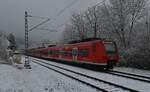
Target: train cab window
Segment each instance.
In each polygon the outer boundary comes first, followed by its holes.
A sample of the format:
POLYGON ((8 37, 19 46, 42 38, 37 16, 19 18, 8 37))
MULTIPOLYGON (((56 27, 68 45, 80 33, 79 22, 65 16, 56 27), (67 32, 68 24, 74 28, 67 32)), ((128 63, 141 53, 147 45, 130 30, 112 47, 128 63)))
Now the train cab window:
POLYGON ((107 53, 112 54, 116 53, 116 50, 115 45, 112 41, 111 43, 106 43, 104 44, 106 49, 107 53))

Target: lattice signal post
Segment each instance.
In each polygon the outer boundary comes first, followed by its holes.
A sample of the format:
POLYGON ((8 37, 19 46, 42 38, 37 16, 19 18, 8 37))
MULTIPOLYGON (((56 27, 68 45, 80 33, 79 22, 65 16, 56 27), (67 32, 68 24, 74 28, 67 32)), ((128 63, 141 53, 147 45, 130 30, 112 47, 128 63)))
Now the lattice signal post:
POLYGON ((28 44, 28 31, 29 33, 28 28, 28 14, 25 10, 25 55, 26 53, 25 58, 25 62, 24 67, 27 69, 31 69, 30 63, 29 60, 29 56, 27 54, 27 50, 29 45, 28 44))
MULTIPOLYGON (((40 26, 44 24, 51 20, 50 19, 45 17, 40 17, 40 16, 32 16, 32 15, 28 15, 27 11, 25 11, 25 53, 26 55, 25 55, 25 63, 24 66, 26 69, 31 69, 31 66, 30 66, 29 56, 27 55, 27 50, 28 50, 29 44, 28 42, 29 41, 29 35, 28 36, 29 32, 33 31, 34 29, 37 29, 40 26), (28 27, 28 17, 34 17, 35 18, 45 19, 44 21, 41 22, 42 22, 36 25, 29 29, 28 27)), ((45 29, 50 32, 54 32, 53 30, 48 30, 48 29, 45 29)), ((42 28, 41 30, 43 30, 42 28)), ((55 32, 56 32, 56 31, 55 32)))

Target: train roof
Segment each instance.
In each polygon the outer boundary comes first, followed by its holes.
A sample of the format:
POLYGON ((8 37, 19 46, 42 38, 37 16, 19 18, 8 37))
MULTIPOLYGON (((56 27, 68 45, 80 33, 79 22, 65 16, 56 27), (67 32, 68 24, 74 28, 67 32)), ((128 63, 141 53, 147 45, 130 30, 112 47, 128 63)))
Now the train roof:
POLYGON ((81 40, 77 40, 68 42, 68 44, 71 44, 83 42, 93 41, 98 40, 105 40, 107 39, 97 38, 88 38, 81 40))
MULTIPOLYGON (((109 39, 96 38, 85 38, 87 39, 79 40, 71 41, 66 44, 66 45, 78 43, 85 42, 94 41, 96 40, 107 41, 105 42, 109 41, 113 41, 109 39)), ((39 47, 37 48, 32 48, 29 50, 39 49, 43 49, 47 47, 39 47)), ((57 47, 57 45, 51 45, 53 44, 49 45, 47 46, 49 47, 57 47)))
POLYGON ((48 45, 48 47, 55 47, 57 45, 48 45))

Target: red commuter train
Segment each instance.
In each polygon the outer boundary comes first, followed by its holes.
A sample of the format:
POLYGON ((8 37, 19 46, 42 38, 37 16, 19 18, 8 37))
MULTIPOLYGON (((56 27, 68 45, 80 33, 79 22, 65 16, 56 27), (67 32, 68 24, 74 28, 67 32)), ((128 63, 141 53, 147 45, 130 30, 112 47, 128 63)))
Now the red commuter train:
POLYGON ((95 39, 85 39, 87 40, 79 41, 75 41, 68 44, 67 44, 60 46, 51 45, 51 46, 44 48, 36 48, 30 49, 27 51, 29 55, 33 56, 38 57, 49 59, 64 60, 62 61, 68 62, 83 63, 81 64, 95 65, 100 67, 104 67, 106 69, 112 69, 114 64, 116 64, 119 60, 119 56, 117 47, 115 42, 109 40, 95 39))

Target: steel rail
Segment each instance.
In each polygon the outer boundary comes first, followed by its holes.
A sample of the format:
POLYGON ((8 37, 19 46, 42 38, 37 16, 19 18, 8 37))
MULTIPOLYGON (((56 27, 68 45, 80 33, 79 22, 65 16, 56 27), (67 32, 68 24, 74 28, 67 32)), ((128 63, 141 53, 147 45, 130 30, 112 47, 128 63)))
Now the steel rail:
POLYGON ((109 92, 107 90, 100 88, 87 82, 81 80, 68 74, 62 72, 47 66, 42 64, 35 61, 31 61, 33 62, 47 68, 61 74, 65 76, 80 82, 89 86, 96 89, 101 91, 104 92, 109 92))
POLYGON ((35 59, 33 60, 39 61, 46 64, 59 68, 67 71, 72 72, 79 75, 92 79, 96 81, 102 82, 107 84, 112 85, 116 87, 120 87, 119 88, 133 92, 138 92, 138 91, 133 89, 122 86, 117 84, 106 81, 93 77, 88 75, 77 72, 69 69, 67 69, 63 67, 58 66, 45 62, 44 62, 40 60, 35 59))
POLYGON ((119 72, 113 71, 106 71, 103 73, 108 73, 109 74, 118 76, 127 78, 137 80, 143 82, 145 82, 150 83, 150 79, 146 79, 146 77, 144 80, 144 76, 142 79, 142 76, 138 75, 137 76, 133 74, 130 74, 121 72, 117 71, 119 72))
POLYGON ((132 76, 144 78, 150 80, 150 77, 137 74, 130 73, 124 72, 113 70, 110 72, 114 72, 122 74, 131 75, 132 76))

